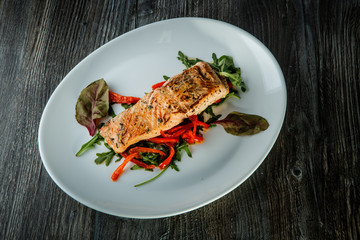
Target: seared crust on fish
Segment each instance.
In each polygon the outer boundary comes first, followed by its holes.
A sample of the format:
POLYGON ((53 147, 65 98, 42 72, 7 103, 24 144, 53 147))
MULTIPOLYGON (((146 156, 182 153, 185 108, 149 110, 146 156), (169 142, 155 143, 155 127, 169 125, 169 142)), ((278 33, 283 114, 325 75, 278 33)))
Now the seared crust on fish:
POLYGON ((221 79, 206 62, 200 62, 179 74, 169 79, 163 86, 158 88, 147 94, 133 106, 111 119, 100 129, 100 133, 104 138, 108 145, 113 148, 116 153, 122 153, 131 145, 140 141, 159 136, 161 131, 165 131, 174 127, 190 116, 199 114, 209 106, 219 99, 224 98, 230 91, 225 79, 221 79))

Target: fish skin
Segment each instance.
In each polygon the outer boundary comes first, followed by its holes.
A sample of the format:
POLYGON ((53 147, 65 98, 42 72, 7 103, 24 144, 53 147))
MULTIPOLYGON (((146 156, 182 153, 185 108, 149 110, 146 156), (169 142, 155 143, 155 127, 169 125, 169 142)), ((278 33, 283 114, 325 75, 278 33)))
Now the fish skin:
POLYGON ((219 77, 210 66, 205 62, 198 62, 197 64, 181 73, 176 75, 168 80, 163 86, 158 88, 147 94, 142 98, 133 106, 127 109, 105 123, 100 130, 100 134, 109 146, 113 148, 116 153, 122 153, 131 145, 143 140, 158 136, 164 131, 172 128, 177 125, 190 116, 199 114, 219 99, 224 98, 229 92, 229 88, 225 79, 219 77))

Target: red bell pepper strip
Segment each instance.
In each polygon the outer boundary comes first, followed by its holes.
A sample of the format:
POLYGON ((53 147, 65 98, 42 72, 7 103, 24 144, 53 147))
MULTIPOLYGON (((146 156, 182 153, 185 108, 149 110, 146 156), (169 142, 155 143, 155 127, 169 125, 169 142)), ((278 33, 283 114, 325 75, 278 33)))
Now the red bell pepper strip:
POLYGON ((168 133, 167 137, 178 137, 182 135, 183 133, 192 128, 190 127, 188 128, 183 128, 174 133, 169 135, 168 133))
POLYGON ((222 98, 220 99, 218 99, 218 100, 214 102, 216 104, 220 102, 221 102, 222 98))
POLYGON ((161 130, 160 132, 161 136, 161 137, 166 138, 172 138, 173 136, 169 134, 168 134, 161 130))
POLYGON ((166 144, 170 149, 170 151, 169 155, 159 166, 160 169, 163 169, 167 167, 170 163, 175 153, 174 147, 170 144, 166 144))
MULTIPOLYGON (((190 123, 184 125, 180 125, 166 131, 165 133, 170 135, 180 130, 185 129, 190 129, 194 126, 194 122, 190 123)), ((206 129, 210 127, 210 125, 198 120, 196 120, 196 125, 206 128, 206 129)))
POLYGON ((197 127, 198 117, 197 115, 193 115, 188 118, 191 120, 191 121, 193 125, 193 136, 197 135, 196 134, 197 127))
POLYGON ((194 138, 194 142, 198 144, 200 144, 204 142, 204 137, 201 135, 195 135, 194 138))
POLYGON ((185 128, 188 129, 189 129, 193 126, 192 123, 189 123, 184 125, 180 125, 173 127, 173 128, 166 131, 166 133, 171 134, 172 134, 180 130, 185 128))
POLYGON ((171 129, 166 131, 167 132, 161 131, 161 136, 165 138, 176 138, 180 136, 188 130, 192 128, 194 128, 193 131, 195 136, 197 126, 200 126, 206 129, 210 127, 210 125, 198 120, 197 121, 197 116, 194 115, 194 116, 195 117, 191 116, 192 120, 192 122, 184 125, 177 126, 171 129))
POLYGON ((192 144, 193 144, 195 140, 195 135, 194 137, 193 132, 192 130, 188 130, 181 135, 181 136, 187 143, 192 144))
POLYGON ((210 125, 206 123, 201 121, 197 121, 196 123, 197 125, 202 127, 206 129, 207 129, 211 126, 210 125))
POLYGON ((152 89, 155 90, 155 89, 160 87, 164 85, 163 84, 167 81, 165 81, 157 83, 152 86, 152 89))
POLYGON ((174 138, 178 137, 186 131, 192 128, 194 124, 190 123, 189 124, 178 126, 171 129, 166 132, 161 132, 161 135, 164 137, 174 138))
POLYGON ((164 138, 157 137, 149 139, 148 140, 148 141, 159 144, 170 143, 178 143, 179 141, 179 139, 177 138, 164 138))
POLYGON ((141 99, 137 97, 125 96, 121 95, 111 91, 109 91, 109 102, 112 103, 119 103, 130 104, 138 102, 141 99))
POLYGON ((144 147, 133 147, 135 148, 131 148, 128 152, 131 154, 133 153, 148 152, 153 153, 157 153, 163 156, 167 156, 165 155, 167 154, 162 151, 155 149, 144 147))
POLYGON ((113 181, 117 181, 120 176, 123 172, 123 170, 127 163, 129 162, 135 157, 139 156, 139 153, 135 152, 137 153, 133 153, 129 155, 125 158, 123 162, 113 173, 111 177, 112 182, 113 181))
POLYGON ((192 135, 192 132, 189 130, 183 134, 182 137, 187 143, 192 144, 200 144, 204 142, 204 139, 202 135, 200 134, 192 135))

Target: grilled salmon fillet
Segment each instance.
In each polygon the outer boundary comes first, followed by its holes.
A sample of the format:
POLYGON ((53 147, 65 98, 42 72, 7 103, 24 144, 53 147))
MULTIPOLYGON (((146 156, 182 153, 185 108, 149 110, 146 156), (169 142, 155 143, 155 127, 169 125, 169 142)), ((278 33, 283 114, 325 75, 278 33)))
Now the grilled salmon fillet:
POLYGON ((220 79, 210 66, 204 62, 198 62, 197 64, 181 73, 169 79, 163 86, 158 88, 147 94, 142 98, 133 106, 106 122, 104 126, 100 129, 100 133, 109 146, 113 148, 116 153, 122 153, 131 145, 140 141, 159 136, 161 131, 165 131, 174 127, 190 116, 199 114, 209 106, 219 99, 225 97, 230 91, 225 79, 220 79))

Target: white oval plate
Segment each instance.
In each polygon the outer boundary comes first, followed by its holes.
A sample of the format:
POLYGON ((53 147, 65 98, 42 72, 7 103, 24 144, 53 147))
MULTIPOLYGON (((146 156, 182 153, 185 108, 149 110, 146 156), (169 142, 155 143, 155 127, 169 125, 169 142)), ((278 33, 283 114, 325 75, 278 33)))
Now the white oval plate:
MULTIPOLYGON (((39 149, 44 166, 51 177, 62 190, 82 204, 102 212, 118 216, 136 218, 154 218, 171 216, 190 211, 205 205, 225 195, 238 186, 254 172, 270 151, 281 129, 286 109, 286 88, 282 72, 276 60, 265 46, 250 34, 232 25, 215 20, 198 18, 180 18, 153 23, 131 31, 109 42, 92 53, 82 61, 63 79, 50 98, 44 110, 39 127, 39 149), (163 80, 162 75, 171 76, 181 72, 185 68, 176 58, 179 50, 192 57, 197 57, 209 62, 213 52, 220 56, 224 54, 232 56, 236 65, 241 67, 243 78, 248 87, 248 91, 241 94, 241 100, 232 99, 217 110, 225 116, 233 110, 264 116, 271 125, 266 131, 254 136, 238 137, 227 134, 220 125, 205 133, 205 142, 200 145, 190 146, 194 157, 190 158, 183 154, 182 162, 178 162, 179 172, 169 169, 159 178, 153 182, 139 187, 133 186, 155 176, 159 172, 135 171, 127 170, 117 182, 112 182, 109 177, 119 164, 112 162, 109 167, 94 164, 95 153, 107 151, 102 145, 87 152, 80 157, 75 157, 75 153, 80 149, 81 145, 90 139, 86 128, 76 122, 74 109, 78 97, 82 89, 92 82, 100 78, 104 78, 112 90, 121 94, 141 97, 151 90, 152 85, 163 80)), ((118 113, 123 109, 119 107, 114 110, 118 113)))

